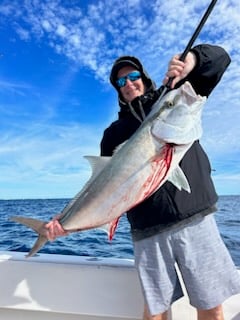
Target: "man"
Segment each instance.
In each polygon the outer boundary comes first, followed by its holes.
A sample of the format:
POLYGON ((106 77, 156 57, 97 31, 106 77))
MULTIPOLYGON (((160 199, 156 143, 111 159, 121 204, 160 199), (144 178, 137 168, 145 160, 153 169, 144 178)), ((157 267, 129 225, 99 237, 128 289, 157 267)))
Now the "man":
MULTIPOLYGON (((134 247, 135 260, 146 304, 144 315, 144 320, 168 320, 168 311, 172 303, 183 296, 183 292, 175 268, 177 263, 183 278, 191 303, 197 310, 198 320, 224 320, 221 303, 232 295, 240 292, 240 279, 230 256, 220 236, 212 213, 216 210, 217 195, 210 175, 211 171, 209 161, 199 142, 195 141, 182 160, 180 165, 189 182, 191 189, 190 194, 185 191, 180 191, 168 181, 149 198, 128 212, 128 219, 130 223, 134 247)), ((110 79, 112 84, 117 91, 120 109, 118 119, 105 130, 101 144, 101 156, 111 156, 116 147, 128 139, 137 129, 161 93, 163 88, 156 89, 155 85, 137 58, 130 56, 123 56, 116 60, 112 68, 110 79)), ((169 64, 169 68, 164 83, 173 78, 171 88, 177 87, 187 80, 191 83, 196 92, 203 96, 208 96, 220 80, 231 60, 225 50, 217 46, 205 45, 199 45, 192 49, 188 54, 184 62, 180 61, 178 55, 173 57, 169 64)), ((49 233, 49 239, 53 239, 58 235, 64 235, 64 231, 56 220, 48 223, 49 233)))

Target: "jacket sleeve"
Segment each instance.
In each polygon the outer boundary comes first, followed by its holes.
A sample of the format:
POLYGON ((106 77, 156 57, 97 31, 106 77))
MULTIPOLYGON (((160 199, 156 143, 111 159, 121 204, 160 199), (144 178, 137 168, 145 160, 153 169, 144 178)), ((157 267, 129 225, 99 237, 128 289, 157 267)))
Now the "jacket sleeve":
POLYGON ((197 93, 203 96, 209 96, 212 91, 218 83, 231 61, 231 60, 228 54, 222 47, 213 45, 206 44, 202 44, 190 49, 196 55, 197 61, 197 65, 193 70, 184 80, 190 82, 197 93))
POLYGON ((103 156, 112 156, 114 148, 114 146, 112 142, 110 130, 108 127, 104 132, 100 145, 100 155, 103 156))

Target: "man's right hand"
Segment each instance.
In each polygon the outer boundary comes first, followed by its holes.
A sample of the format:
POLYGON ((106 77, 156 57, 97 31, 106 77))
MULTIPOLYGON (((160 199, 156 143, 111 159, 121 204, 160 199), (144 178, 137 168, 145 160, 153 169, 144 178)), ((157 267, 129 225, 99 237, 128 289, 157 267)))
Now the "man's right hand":
POLYGON ((58 215, 52 219, 50 222, 45 225, 46 230, 47 228, 46 234, 46 238, 47 236, 48 240, 53 241, 58 237, 63 236, 65 236, 69 234, 68 232, 64 230, 58 219, 61 217, 58 215))

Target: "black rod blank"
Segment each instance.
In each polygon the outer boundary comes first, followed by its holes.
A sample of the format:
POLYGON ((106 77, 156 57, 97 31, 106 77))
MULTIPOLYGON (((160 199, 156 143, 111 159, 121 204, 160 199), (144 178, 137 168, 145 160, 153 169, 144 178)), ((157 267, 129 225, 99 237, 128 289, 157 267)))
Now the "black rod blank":
MULTIPOLYGON (((218 0, 212 0, 205 13, 201 20, 192 36, 187 45, 183 53, 181 54, 180 59, 182 61, 184 61, 187 55, 193 44, 198 36, 206 21, 214 7, 217 1, 218 0)), ((165 84, 166 90, 164 90, 164 95, 165 93, 165 91, 170 89, 171 84, 173 80, 171 77, 166 85, 165 84)))
POLYGON ((199 24, 191 38, 186 47, 180 58, 181 61, 184 61, 186 57, 187 53, 188 53, 192 46, 199 34, 202 28, 210 14, 214 7, 217 1, 218 0, 212 0, 207 10, 201 20, 199 24))

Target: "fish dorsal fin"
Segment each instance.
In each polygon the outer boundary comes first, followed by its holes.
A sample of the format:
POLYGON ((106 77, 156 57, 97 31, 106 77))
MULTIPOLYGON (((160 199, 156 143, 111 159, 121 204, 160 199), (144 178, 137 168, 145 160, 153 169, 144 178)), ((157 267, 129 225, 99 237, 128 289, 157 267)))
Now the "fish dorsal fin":
POLYGON ((125 141, 119 145, 115 148, 113 153, 115 154, 116 153, 125 145, 128 140, 126 141, 125 141))
POLYGON ((61 213, 61 215, 64 215, 74 204, 80 197, 91 183, 103 169, 107 164, 110 161, 111 157, 90 156, 84 156, 89 162, 91 166, 92 170, 92 174, 90 178, 83 187, 75 196, 64 208, 61 213))
POLYGON ((92 170, 92 175, 89 181, 89 182, 97 176, 103 169, 108 163, 110 161, 111 157, 93 156, 84 156, 84 158, 88 160, 91 166, 92 170))
POLYGON ((189 193, 191 193, 191 190, 187 179, 181 168, 178 165, 168 178, 168 182, 169 181, 177 188, 181 191, 183 189, 189 193))

